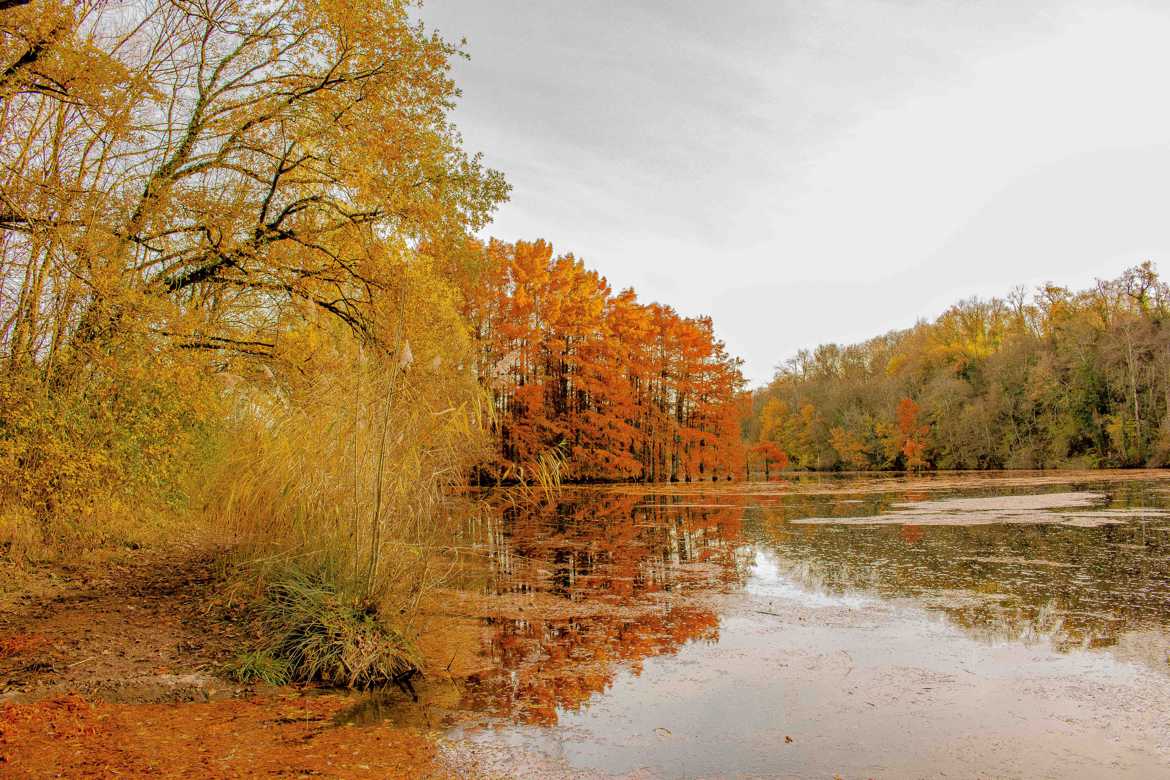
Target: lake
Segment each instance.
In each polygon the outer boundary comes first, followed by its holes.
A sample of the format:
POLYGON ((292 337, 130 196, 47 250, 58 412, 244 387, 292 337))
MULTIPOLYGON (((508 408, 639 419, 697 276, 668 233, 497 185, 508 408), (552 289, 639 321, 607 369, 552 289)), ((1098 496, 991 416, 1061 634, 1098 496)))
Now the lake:
POLYGON ((462 587, 443 594, 430 627, 462 647, 444 671, 430 674, 416 705, 400 696, 365 701, 354 709, 350 722, 416 722, 444 731, 449 758, 469 770, 519 777, 890 777, 1170 777, 1170 473, 1140 472, 949 474, 934 476, 821 475, 766 482, 567 488, 552 501, 518 500, 508 492, 488 493, 476 549, 466 559, 462 587))

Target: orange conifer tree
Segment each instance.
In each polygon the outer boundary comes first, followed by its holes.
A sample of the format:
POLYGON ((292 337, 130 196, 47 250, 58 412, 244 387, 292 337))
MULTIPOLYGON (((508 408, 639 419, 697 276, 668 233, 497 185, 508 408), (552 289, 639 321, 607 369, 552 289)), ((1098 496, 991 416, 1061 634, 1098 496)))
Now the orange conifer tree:
POLYGON ((531 467, 543 454, 554 450, 567 462, 567 478, 577 480, 692 480, 717 478, 742 472, 744 458, 738 429, 741 412, 737 399, 743 384, 739 364, 715 337, 710 318, 682 318, 669 306, 639 303, 631 289, 614 294, 605 279, 571 255, 555 256, 546 241, 507 243, 492 241, 482 249, 487 267, 466 298, 468 315, 480 344, 479 371, 497 409, 498 453, 484 468, 493 476, 505 479, 531 467))

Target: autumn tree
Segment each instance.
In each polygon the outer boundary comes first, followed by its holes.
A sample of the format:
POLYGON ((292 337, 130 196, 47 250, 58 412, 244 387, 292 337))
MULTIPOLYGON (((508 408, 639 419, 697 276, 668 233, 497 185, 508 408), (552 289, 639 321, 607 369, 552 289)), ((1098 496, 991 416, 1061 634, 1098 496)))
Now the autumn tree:
POLYGON ((543 241, 508 244, 494 240, 482 249, 487 271, 468 296, 468 316, 480 340, 479 372, 495 403, 500 448, 489 468, 497 478, 512 478, 531 469, 543 452, 556 451, 568 461, 568 478, 580 480, 694 480, 727 477, 742 470, 743 456, 739 433, 741 376, 738 363, 715 337, 710 318, 683 318, 668 306, 640 304, 631 290, 613 294, 605 280, 571 255, 554 256, 552 247, 543 241))
POLYGON ((754 445, 749 451, 750 456, 760 463, 765 480, 770 479, 772 466, 778 471, 784 470, 789 464, 789 459, 786 453, 772 442, 768 441, 763 441, 754 445))
POLYGON ((1054 466, 1116 466, 1161 465, 1170 462, 1170 337, 1166 323, 1170 294, 1151 263, 1144 263, 1080 292, 1048 284, 1029 295, 1018 289, 1004 299, 963 301, 931 321, 850 346, 827 345, 800 353, 782 367, 769 387, 754 396, 752 419, 746 426, 752 441, 773 441, 787 450, 800 468, 1040 468, 1054 466), (798 412, 809 405, 821 424, 798 425, 798 412))
POLYGON ((905 468, 912 470, 920 470, 926 463, 925 453, 926 445, 926 437, 929 432, 929 426, 920 424, 919 419, 920 407, 911 398, 904 398, 900 400, 895 413, 899 443, 899 450, 905 460, 905 468))
MULTIPOLYGON (((458 92, 448 72, 458 49, 412 20, 409 2, 328 0, 81 2, 41 1, 0 5, 0 236, 0 455, 6 506, 44 521, 63 515, 72 524, 130 496, 168 508, 190 490, 189 476, 208 471, 240 427, 256 426, 257 446, 282 451, 267 436, 286 431, 284 458, 303 464, 305 483, 348 484, 348 496, 378 494, 381 504, 362 520, 377 531, 391 507, 382 480, 421 441, 431 444, 414 464, 428 464, 409 511, 432 517, 438 486, 459 476, 464 455, 444 463, 460 436, 472 441, 477 392, 458 290, 477 260, 466 244, 507 191, 501 176, 466 153, 448 116, 458 92), (342 429, 354 434, 343 459, 319 457, 339 444, 342 429), (351 479, 360 467, 369 486, 351 479)), ((221 479, 268 479, 249 471, 257 459, 245 458, 221 479)))

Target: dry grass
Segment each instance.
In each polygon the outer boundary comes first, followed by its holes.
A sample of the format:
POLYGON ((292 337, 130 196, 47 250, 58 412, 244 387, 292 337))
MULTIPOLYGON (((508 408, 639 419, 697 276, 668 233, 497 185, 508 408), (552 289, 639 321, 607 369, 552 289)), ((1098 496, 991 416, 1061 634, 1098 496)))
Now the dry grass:
POLYGON ((215 524, 233 539, 254 585, 266 638, 263 649, 287 664, 292 678, 365 686, 415 668, 414 617, 424 593, 444 581, 451 570, 469 504, 451 495, 482 451, 480 391, 471 373, 437 359, 415 360, 407 346, 391 354, 362 351, 340 342, 331 346, 328 368, 311 378, 281 378, 272 392, 241 394, 238 421, 240 432, 208 498, 215 524))
POLYGON ((282 670, 284 678, 354 688, 378 687, 408 678, 422 666, 415 643, 391 627, 372 604, 353 603, 330 583, 302 575, 269 585, 262 609, 266 640, 264 654, 254 657, 262 662, 252 664, 259 671, 282 670))

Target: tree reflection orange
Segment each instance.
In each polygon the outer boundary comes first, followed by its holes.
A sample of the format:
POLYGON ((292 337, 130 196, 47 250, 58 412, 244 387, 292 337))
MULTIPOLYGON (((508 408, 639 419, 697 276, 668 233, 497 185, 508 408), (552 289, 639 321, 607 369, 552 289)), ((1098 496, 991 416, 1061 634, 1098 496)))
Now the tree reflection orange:
POLYGON ((597 502, 566 502, 514 517, 492 552, 496 567, 488 599, 538 593, 557 597, 555 601, 528 605, 523 617, 505 607, 498 616, 488 619, 493 670, 474 679, 467 691, 466 705, 527 723, 554 724, 560 711, 580 709, 592 696, 607 689, 621 670, 640 675, 644 659, 676 652, 689 641, 718 639, 718 615, 700 599, 678 599, 700 593, 711 594, 743 581, 748 566, 739 545, 742 505, 686 506, 678 498, 614 495, 597 502), (661 595, 665 590, 673 595, 669 603, 661 595))

